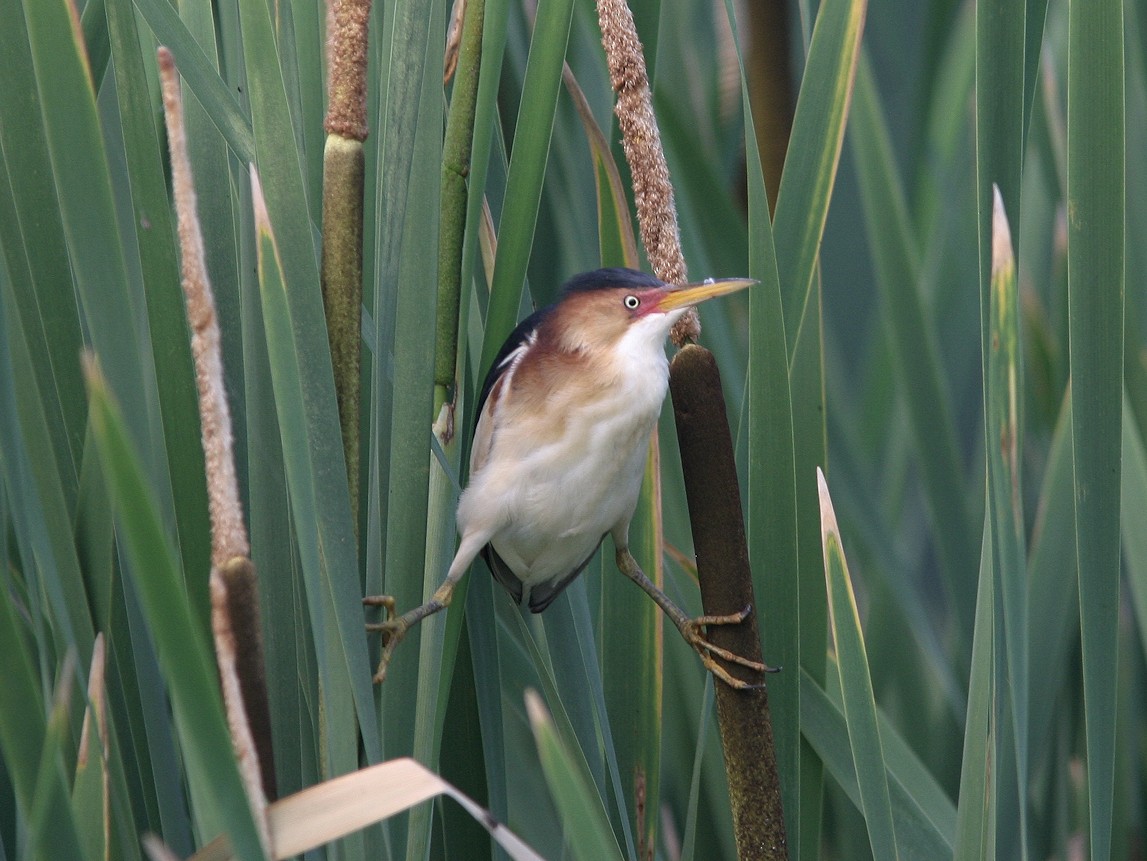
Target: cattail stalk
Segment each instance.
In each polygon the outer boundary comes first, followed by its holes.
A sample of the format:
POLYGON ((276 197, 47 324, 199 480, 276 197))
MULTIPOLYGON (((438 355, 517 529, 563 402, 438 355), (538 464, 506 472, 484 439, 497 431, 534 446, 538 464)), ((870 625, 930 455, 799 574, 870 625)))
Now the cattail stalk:
MULTIPOLYGON (((682 350, 670 365, 670 380, 705 614, 721 615, 755 604, 732 447, 720 379, 711 352, 691 345, 682 350)), ((680 243, 673 193, 654 115, 642 48, 626 0, 598 0, 598 13, 626 156, 633 176, 635 201, 642 240, 655 273, 668 283, 685 283, 686 269, 680 243)), ((716 686, 718 719, 724 752, 739 859, 786 859, 787 851, 781 794, 765 688, 740 692, 720 682, 716 686)), ((752 660, 761 661, 760 638, 755 616, 738 626, 719 626, 708 633, 714 643, 752 660)), ((678 322, 670 337, 678 347, 697 339, 701 327, 694 311, 678 322)))
POLYGON ((274 775, 256 579, 236 480, 230 415, 225 391, 219 329, 211 287, 205 265, 205 255, 186 140, 178 75, 171 51, 161 46, 157 52, 172 168, 172 182, 181 254, 181 280, 186 302, 196 376, 211 525, 211 563, 210 582, 212 627, 226 713, 239 768, 264 848, 271 846, 266 817, 267 797, 274 794, 274 775))
MULTIPOLYGON (((687 280, 687 270, 681 246, 673 190, 654 112, 642 46, 637 34, 632 13, 625 0, 598 0, 597 8, 611 83, 617 95, 615 110, 623 136, 623 147, 632 175, 634 196, 641 238, 656 277, 670 284, 684 284, 687 280)), ((692 308, 674 327, 669 336, 676 347, 695 341, 700 335, 699 317, 692 308)))
POLYGON ((436 433, 444 446, 449 445, 454 435, 453 403, 450 395, 455 383, 462 268, 468 197, 467 180, 470 168, 484 26, 485 0, 460 0, 455 13, 462 19, 451 28, 451 44, 447 44, 447 75, 457 70, 449 108, 443 150, 440 217, 436 348, 434 369, 436 433), (456 48, 452 47, 454 37, 458 40, 456 48))
MULTIPOLYGON (((711 352, 696 345, 687 345, 673 358, 670 380, 703 605, 707 613, 717 613, 755 604, 735 462, 718 368, 711 352)), ((765 686, 741 692, 719 682, 715 687, 718 721, 723 745, 738 859, 781 859, 788 858, 780 781, 765 686)), ((757 613, 751 614, 742 624, 711 627, 707 635, 715 645, 754 661, 763 662, 757 613)), ((753 685, 761 682, 759 675, 731 663, 729 672, 753 685)))
POLYGON ((328 112, 324 123, 327 135, 324 151, 322 238, 320 277, 331 353, 353 519, 357 528, 359 504, 360 395, 361 381, 361 325, 365 167, 363 143, 368 134, 366 95, 368 32, 371 0, 331 0, 328 7, 328 112))

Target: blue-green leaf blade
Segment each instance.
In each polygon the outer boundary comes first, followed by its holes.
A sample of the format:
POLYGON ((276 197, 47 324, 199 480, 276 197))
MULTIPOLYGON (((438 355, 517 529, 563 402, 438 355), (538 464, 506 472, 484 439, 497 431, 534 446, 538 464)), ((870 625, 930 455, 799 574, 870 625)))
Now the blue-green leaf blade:
POLYGON ((505 204, 498 230, 499 240, 480 366, 484 369, 490 366, 504 339, 514 327, 520 305, 539 207, 565 53, 573 12, 573 0, 556 0, 539 6, 526 71, 506 185, 505 204))
POLYGON ((826 0, 819 8, 798 99, 774 219, 775 244, 783 298, 786 340, 791 360, 806 313, 814 271, 835 178, 851 96, 862 31, 867 8, 867 0, 826 0))
POLYGON ((607 816, 594 789, 586 782, 556 730, 538 695, 533 692, 527 692, 526 704, 546 779, 560 810, 574 858, 592 861, 623 857, 613 838, 607 816))
POLYGON ((133 579, 158 650, 160 664, 169 685, 175 722, 186 760, 193 796, 206 808, 199 811, 204 827, 225 830, 241 859, 262 859, 263 853, 250 806, 238 774, 210 650, 202 630, 194 623, 172 549, 165 535, 152 490, 148 486, 118 410, 102 377, 96 371, 89 375, 91 417, 102 464, 107 476, 118 528, 133 579))
POLYGON ((818 482, 820 490, 824 560, 832 636, 836 647, 844 715, 847 726, 863 813, 874 858, 891 860, 899 858, 896 831, 893 823, 887 773, 863 634, 834 511, 823 473, 818 471, 818 482))
POLYGON ((1076 502, 1075 521, 1082 640, 1091 857, 1107 858, 1111 851, 1114 793, 1116 697, 1118 655, 1121 417, 1123 394, 1125 158, 1123 4, 1117 0, 1074 0, 1069 5, 1068 54, 1067 182, 1069 357, 1072 386, 1072 420, 1076 502))

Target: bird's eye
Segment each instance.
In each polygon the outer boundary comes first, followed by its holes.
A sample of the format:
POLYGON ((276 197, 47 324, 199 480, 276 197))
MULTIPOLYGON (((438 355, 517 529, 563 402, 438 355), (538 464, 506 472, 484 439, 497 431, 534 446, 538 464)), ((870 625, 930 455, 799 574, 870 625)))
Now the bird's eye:
POLYGON ((626 295, 623 301, 626 308, 632 310, 636 309, 640 304, 640 299, 634 295, 626 295))

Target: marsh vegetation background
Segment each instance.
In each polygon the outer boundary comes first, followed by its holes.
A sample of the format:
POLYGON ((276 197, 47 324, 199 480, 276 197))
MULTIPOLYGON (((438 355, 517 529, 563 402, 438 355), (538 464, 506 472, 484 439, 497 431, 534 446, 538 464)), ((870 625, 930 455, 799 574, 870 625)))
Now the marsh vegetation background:
MULTIPOLYGON (((409 608, 440 582, 455 548, 454 513, 482 364, 513 324, 578 271, 632 262, 633 214, 595 10, 587 0, 487 0, 465 206, 454 377, 435 397, 434 362, 446 122, 464 67, 444 87, 445 0, 377 0, 371 9, 365 171, 359 464, 348 483, 319 279, 327 71, 324 3, 257 0, 0 0, 0 780, 0 858, 140 858, 146 831, 184 858, 227 831, 241 857, 260 856, 216 692, 209 620, 210 527, 155 56, 167 44, 183 77, 188 142, 220 326, 238 477, 258 580, 278 797, 372 763, 412 755, 460 787, 546 857, 734 858, 735 849, 710 679, 649 602, 616 572, 609 548, 542 618, 523 618, 479 564, 453 610, 426 623, 400 647, 384 687, 370 684, 378 644, 364 635, 361 595, 388 592, 409 608), (456 399, 454 438, 432 431, 444 393, 456 399), (261 180, 269 222, 256 230, 250 166, 261 180), (539 690, 550 721, 530 723, 523 696, 539 690), (561 767, 546 769, 539 742, 562 749, 561 767), (81 732, 95 705, 105 732, 81 732), (104 675, 89 675, 100 634, 104 675), (100 374, 83 375, 82 353, 96 357, 100 374), (277 265, 258 265, 273 239, 277 265)), ((718 358, 736 451, 766 660, 784 670, 768 680, 790 858, 1142 858, 1147 707, 1147 379, 1143 237, 1147 224, 1147 16, 1135 0, 794 0, 790 3, 634 0, 691 277, 751 275, 760 286, 702 310, 702 341, 718 358), (826 471, 848 565, 825 568, 815 467, 826 471), (830 596, 855 599, 858 615, 828 613, 830 596), (994 184, 1011 231, 992 213, 994 184)), ((690 528, 669 404, 633 532, 637 556, 681 605, 699 611, 690 528)), ((432 802, 312 852, 311 858, 478 858, 495 852, 485 831, 450 801, 432 802)))

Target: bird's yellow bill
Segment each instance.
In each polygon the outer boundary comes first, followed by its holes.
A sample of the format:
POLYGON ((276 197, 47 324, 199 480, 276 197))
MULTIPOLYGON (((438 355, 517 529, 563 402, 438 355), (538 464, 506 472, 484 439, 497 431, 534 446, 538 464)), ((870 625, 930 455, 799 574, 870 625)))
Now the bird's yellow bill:
POLYGON ((658 311, 668 311, 683 307, 695 305, 706 300, 738 291, 758 283, 755 279, 735 278, 686 285, 678 288, 671 288, 658 300, 658 311))

